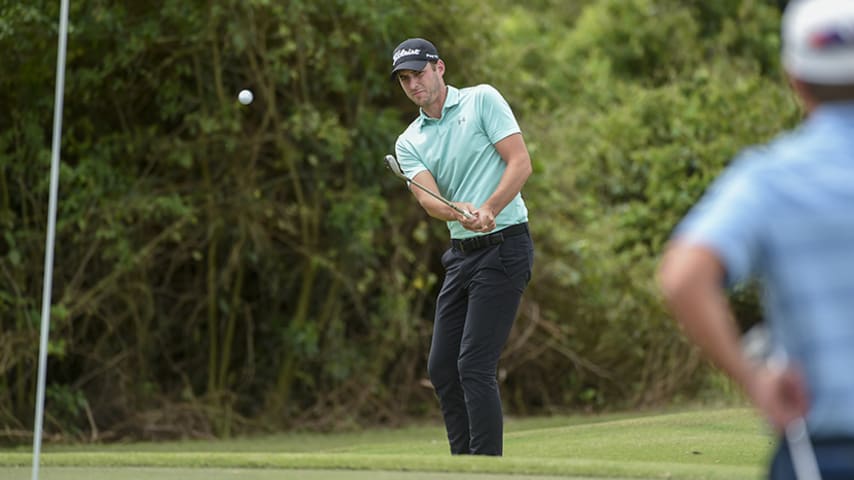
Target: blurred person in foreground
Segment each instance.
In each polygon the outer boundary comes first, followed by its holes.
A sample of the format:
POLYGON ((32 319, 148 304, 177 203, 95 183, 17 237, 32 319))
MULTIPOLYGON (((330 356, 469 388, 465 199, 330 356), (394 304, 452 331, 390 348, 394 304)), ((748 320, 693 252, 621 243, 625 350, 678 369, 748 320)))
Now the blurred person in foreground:
MULTIPOLYGON (((676 229, 660 266, 659 279, 667 304, 688 338, 743 388, 746 394, 779 434, 794 420, 804 417, 824 479, 854 479, 854 0, 806 0, 789 2, 782 21, 783 67, 808 116, 800 125, 761 148, 747 149, 719 177, 676 229), (788 361, 782 368, 749 359, 742 350, 737 326, 723 290, 751 278, 758 278, 763 286, 763 312, 777 351, 783 351, 788 361)), ((781 440, 770 463, 771 479, 794 478, 790 446, 781 440)))
POLYGON ((447 222, 452 245, 441 257, 445 277, 437 299, 432 341, 428 361, 428 375, 438 397, 452 454, 503 455, 503 414, 496 375, 500 354, 511 330, 524 291, 530 279, 533 260, 533 245, 528 228, 527 209, 520 192, 532 170, 530 158, 519 127, 511 108, 495 88, 486 84, 460 89, 444 84, 445 65, 433 44, 425 39, 414 38, 403 41, 393 52, 392 75, 409 99, 419 107, 419 115, 397 139, 395 147, 397 158, 405 175, 446 198, 473 215, 469 219, 416 188, 411 190, 422 207, 431 217, 447 222))

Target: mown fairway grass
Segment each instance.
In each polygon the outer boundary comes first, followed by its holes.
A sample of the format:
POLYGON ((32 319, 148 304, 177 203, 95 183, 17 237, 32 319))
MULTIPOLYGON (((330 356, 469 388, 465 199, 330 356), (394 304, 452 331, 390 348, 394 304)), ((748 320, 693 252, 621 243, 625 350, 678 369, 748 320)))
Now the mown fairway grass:
MULTIPOLYGON (((449 480, 522 480, 537 476, 580 479, 590 478, 758 479, 772 449, 772 440, 753 411, 746 407, 651 414, 594 416, 507 420, 503 458, 453 457, 448 454, 442 427, 415 427, 393 430, 372 430, 359 433, 325 434, 293 434, 210 442, 199 441, 85 446, 45 446, 41 462, 44 480, 134 480, 144 478, 202 480, 227 479, 258 480, 274 479, 341 480, 449 480)), ((0 450, 0 479, 27 480, 32 457, 28 447, 14 450, 0 450)))

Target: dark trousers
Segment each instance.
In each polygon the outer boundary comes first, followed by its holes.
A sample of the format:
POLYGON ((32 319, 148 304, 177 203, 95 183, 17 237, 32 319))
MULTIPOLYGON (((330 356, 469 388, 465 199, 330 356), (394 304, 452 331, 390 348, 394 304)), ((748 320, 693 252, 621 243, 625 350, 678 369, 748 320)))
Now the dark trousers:
POLYGON ((428 362, 428 373, 438 397, 446 428, 452 454, 470 454, 501 455, 503 448, 503 415, 496 375, 498 361, 515 319, 523 291, 530 279, 533 260, 533 243, 526 227, 522 233, 504 238, 502 243, 467 251, 452 247, 443 254, 442 261, 446 274, 438 297, 432 341, 428 362))
MULTIPOLYGON (((822 480, 849 480, 854 479, 854 438, 838 438, 834 439, 813 439, 813 448, 821 475, 822 480)), ((773 480, 797 480, 793 467, 791 454, 787 442, 782 440, 773 458, 769 474, 769 478, 773 480)))

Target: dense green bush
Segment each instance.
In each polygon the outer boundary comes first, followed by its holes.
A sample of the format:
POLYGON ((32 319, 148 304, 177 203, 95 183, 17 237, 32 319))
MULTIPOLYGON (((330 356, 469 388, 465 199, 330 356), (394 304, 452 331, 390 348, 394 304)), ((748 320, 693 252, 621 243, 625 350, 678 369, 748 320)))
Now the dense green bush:
MULTIPOLYGON (((55 280, 47 427, 52 432, 100 431, 101 438, 218 433, 259 425, 284 426, 310 422, 333 424, 349 417, 382 420, 402 413, 389 407, 395 397, 421 396, 413 405, 432 400, 411 377, 422 361, 428 300, 437 278, 429 261, 437 248, 422 216, 410 206, 405 189, 382 171, 382 161, 405 117, 387 75, 390 50, 403 33, 398 25, 437 36, 456 25, 435 26, 440 10, 465 20, 473 15, 451 4, 391 2, 220 2, 209 9, 207 2, 164 1, 142 5, 103 1, 71 6, 55 280), (236 91, 247 86, 255 91, 256 101, 248 108, 236 104, 236 91)), ((54 2, 30 2, 29 6, 3 4, 0 44, 7 74, 0 79, 5 110, 0 129, 0 219, 4 228, 0 313, 4 333, 0 349, 0 424, 21 432, 28 428, 33 400, 46 200, 57 12, 54 2)))
MULTIPOLYGON (((532 53, 541 67, 531 76, 527 56, 510 57, 503 52, 488 60, 492 68, 528 72, 503 81, 500 87, 517 105, 535 164, 535 173, 526 188, 538 250, 536 271, 517 333, 543 348, 509 352, 507 362, 517 374, 508 376, 508 387, 524 393, 513 395, 514 408, 526 409, 534 398, 547 407, 586 406, 593 408, 659 404, 677 397, 694 397, 706 383, 707 367, 684 341, 661 305, 654 278, 658 257, 673 227, 719 172, 742 147, 767 140, 798 120, 798 110, 782 79, 777 58, 779 11, 772 3, 731 1, 721 3, 641 0, 593 1, 570 26, 560 15, 534 16, 519 6, 497 34, 509 51, 524 38, 536 38, 532 53)), ((748 293, 733 298, 745 322, 755 321, 758 313, 754 296, 748 293)))
MULTIPOLYGON (((262 1, 122 3, 103 0, 71 6, 46 430, 79 439, 154 438, 297 427, 334 428, 369 422, 391 422, 437 410, 432 391, 423 385, 433 303, 441 273, 437 259, 447 240, 444 226, 427 218, 401 184, 383 170, 381 159, 416 111, 387 75, 390 49, 403 38, 421 35, 436 41, 448 66, 447 80, 457 86, 491 82, 505 94, 519 117, 535 163, 535 174, 525 188, 537 247, 536 272, 500 368, 508 409, 521 414, 576 407, 600 409, 653 404, 694 393, 701 383, 702 363, 682 341, 660 306, 651 274, 671 227, 739 148, 765 139, 796 120, 797 110, 785 90, 776 57, 778 14, 771 2, 733 0, 717 3, 668 0, 535 1, 525 5, 508 2, 262 1), (257 100, 247 108, 236 103, 236 92, 251 87, 257 100)), ((5 108, 0 124, 0 423, 11 439, 23 439, 31 426, 37 353, 54 82, 57 4, 0 2, 0 99, 5 108)), ((745 298, 744 311, 755 313, 755 305, 745 298)))

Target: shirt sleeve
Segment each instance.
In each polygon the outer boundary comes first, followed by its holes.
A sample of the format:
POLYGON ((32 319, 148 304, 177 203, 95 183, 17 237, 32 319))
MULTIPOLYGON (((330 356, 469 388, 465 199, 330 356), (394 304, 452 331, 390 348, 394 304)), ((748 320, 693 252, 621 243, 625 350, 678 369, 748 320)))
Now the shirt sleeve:
POLYGON ((493 87, 489 85, 481 85, 478 89, 481 115, 480 120, 485 131, 491 143, 496 143, 510 135, 521 132, 520 128, 510 106, 500 93, 493 87))
POLYGON ((411 179, 421 172, 427 169, 416 153, 414 148, 410 145, 408 141, 403 138, 399 138, 395 145, 395 154, 402 171, 407 178, 411 179))
POLYGON ((756 174, 756 162, 748 158, 740 158, 715 181, 697 204, 677 227, 673 236, 679 241, 709 248, 717 254, 725 269, 727 287, 732 287, 747 280, 755 273, 762 243, 763 223, 767 214, 758 180, 762 177, 756 174))

